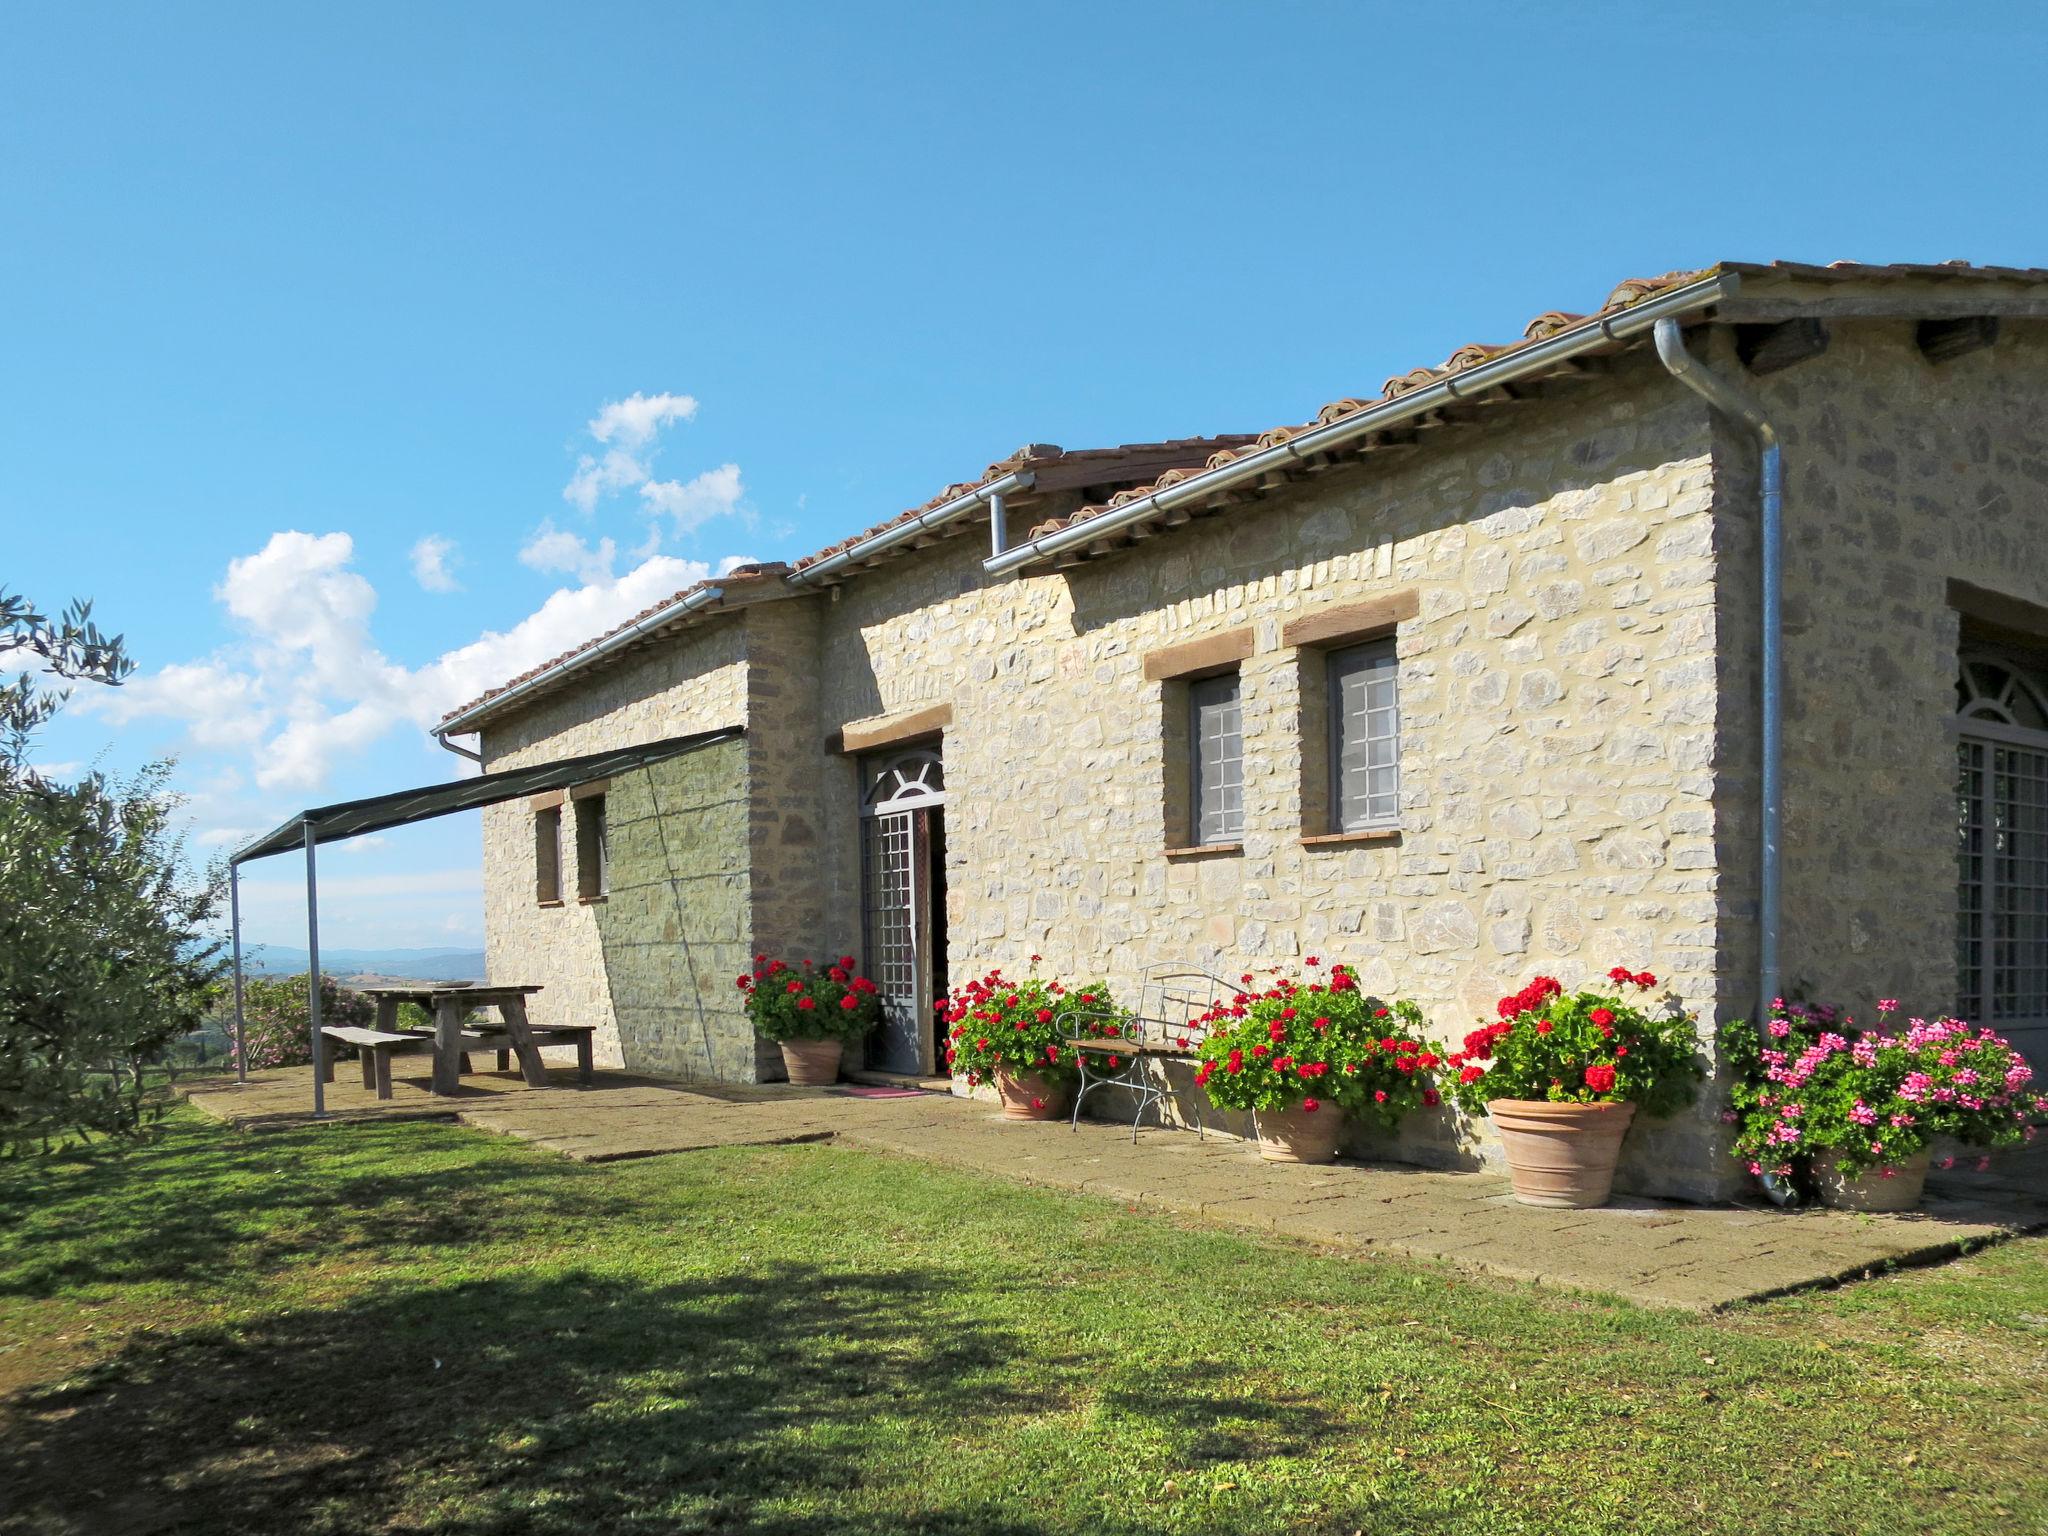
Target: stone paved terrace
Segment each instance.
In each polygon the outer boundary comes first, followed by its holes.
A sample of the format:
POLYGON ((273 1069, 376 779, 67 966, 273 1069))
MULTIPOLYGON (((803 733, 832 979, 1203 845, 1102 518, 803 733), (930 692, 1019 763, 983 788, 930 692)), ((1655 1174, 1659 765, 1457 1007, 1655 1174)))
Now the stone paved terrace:
MULTIPOLYGON (((374 1117, 450 1120, 527 1140, 580 1161, 600 1162, 720 1147, 831 1141, 1114 1200, 1165 1215, 1263 1232, 1358 1256, 1392 1254, 1524 1282, 1614 1294, 1639 1304, 1711 1310, 1762 1296, 1852 1278, 1890 1264, 1925 1262, 2048 1224, 2048 1186, 2040 1157, 1934 1180, 1925 1209, 1907 1216, 1661 1204, 1625 1198, 1597 1211, 1544 1210, 1516 1204, 1502 1177, 1385 1165, 1284 1166, 1265 1163, 1241 1140, 1147 1128, 1133 1145, 1127 1125, 1021 1124, 1002 1120, 990 1105, 939 1094, 867 1099, 839 1091, 709 1088, 602 1071, 588 1088, 556 1070, 556 1088, 531 1090, 515 1075, 477 1074, 454 1099, 434 1099, 418 1077, 397 1079, 392 1100, 379 1103, 344 1065, 327 1097, 335 1123, 374 1117)), ((197 1082, 184 1090, 199 1109, 251 1130, 301 1125, 310 1121, 310 1068, 253 1074, 249 1083, 197 1082)))

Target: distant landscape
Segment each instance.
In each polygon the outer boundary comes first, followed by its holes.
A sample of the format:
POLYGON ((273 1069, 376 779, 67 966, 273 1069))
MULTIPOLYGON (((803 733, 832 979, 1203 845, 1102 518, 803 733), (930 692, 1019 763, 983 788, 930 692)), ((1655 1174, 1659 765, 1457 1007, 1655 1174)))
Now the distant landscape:
MULTIPOLYGON (((483 950, 431 949, 328 949, 322 946, 321 963, 323 972, 342 980, 482 980, 486 974, 483 950)), ((309 964, 308 952, 302 947, 260 944, 248 946, 244 954, 244 970, 251 974, 287 975, 305 973, 309 964)))

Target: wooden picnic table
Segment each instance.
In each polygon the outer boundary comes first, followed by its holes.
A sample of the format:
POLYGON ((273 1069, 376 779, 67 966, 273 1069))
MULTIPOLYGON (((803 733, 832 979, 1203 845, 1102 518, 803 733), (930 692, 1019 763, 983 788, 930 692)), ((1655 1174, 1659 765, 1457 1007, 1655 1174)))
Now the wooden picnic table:
POLYGON ((517 1056, 525 1083, 533 1087, 547 1087, 550 1082, 527 1018, 525 998, 544 989, 538 985, 504 985, 445 983, 419 986, 371 986, 358 989, 375 1000, 377 1030, 394 1032, 400 1004, 412 1001, 428 1011, 436 1022, 431 1092, 450 1096, 458 1091, 462 1057, 465 1047, 462 1019, 466 1009, 495 1005, 503 1016, 504 1032, 517 1056))

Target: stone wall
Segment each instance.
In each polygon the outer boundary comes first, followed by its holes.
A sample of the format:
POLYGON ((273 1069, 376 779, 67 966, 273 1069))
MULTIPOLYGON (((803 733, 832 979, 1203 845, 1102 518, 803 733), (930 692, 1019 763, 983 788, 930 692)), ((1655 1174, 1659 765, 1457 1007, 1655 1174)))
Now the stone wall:
MULTIPOLYGON (((1840 1001, 1865 1018, 1884 995, 1922 1012, 1952 1008, 1956 990, 1955 691, 1960 623, 1947 586, 1954 579, 2048 611, 2048 326, 2008 320, 1995 346, 1935 365, 1918 352, 1912 320, 1834 320, 1825 354, 1754 383, 1784 438, 1787 468, 1785 605, 1786 759, 1784 986, 1812 998, 1840 1001)), ((1755 453, 1744 439, 1724 436, 1714 450, 1729 545, 1721 596, 1724 686, 1752 721, 1756 682, 1755 453)), ((1753 969, 1756 754, 1754 731, 1730 731, 1725 744, 1722 860, 1731 892, 1731 968, 1739 984, 1753 969)), ((1735 366, 1724 338, 1714 366, 1735 366)))
MULTIPOLYGON (((1226 977, 1318 956, 1353 962, 1369 987, 1416 997, 1446 1038, 1461 1035, 1501 994, 1540 970, 1575 985, 1620 962, 1670 977, 1677 998, 1712 1013, 1719 1001, 1713 767, 1717 698, 1711 429, 1704 407, 1643 358, 1570 400, 1516 407, 1494 425, 1445 431, 1412 457, 1337 471, 1067 572, 986 584, 974 541, 959 541, 859 577, 821 611, 824 724, 951 702, 955 717, 943 740, 948 782, 949 931, 954 981, 1038 953, 1053 972, 1106 972, 1127 997, 1158 964, 1194 965, 1226 977), (1283 623, 1321 608, 1413 591, 1420 611, 1399 629, 1403 722, 1402 826, 1397 840, 1304 845, 1302 737, 1304 655, 1280 640, 1283 623), (1145 652, 1249 625, 1254 649, 1242 666, 1248 823, 1241 852, 1170 857, 1163 731, 1167 684, 1142 677, 1145 652)), ((1638 1138, 1632 1185, 1705 1196, 1727 1187, 1708 1110, 1638 1138)), ((1405 1152, 1448 1162, 1473 1156, 1473 1141, 1441 1126, 1417 1132, 1405 1152)), ((841 890, 855 867, 849 816, 832 824, 841 890)))

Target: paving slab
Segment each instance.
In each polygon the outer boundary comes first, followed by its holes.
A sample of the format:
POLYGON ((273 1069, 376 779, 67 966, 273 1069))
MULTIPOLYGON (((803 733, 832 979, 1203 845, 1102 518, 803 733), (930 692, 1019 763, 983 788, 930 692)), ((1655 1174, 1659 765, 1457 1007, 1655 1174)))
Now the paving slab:
MULTIPOLYGON (((426 1092, 426 1076, 394 1080, 392 1100, 377 1101, 345 1063, 328 1089, 329 1121, 450 1119, 594 1163, 728 1147, 828 1141, 1111 1200, 1188 1219, 1308 1242, 1358 1256, 1390 1255, 1538 1285, 1613 1294, 1646 1305, 1709 1311, 1764 1296, 1849 1279, 1895 1264, 1927 1262, 2020 1232, 2048 1228, 2048 1156, 2000 1159, 1987 1174, 1960 1169, 1935 1178, 1923 1210, 1899 1217, 1747 1206, 1697 1207, 1626 1198, 1594 1211, 1550 1210, 1519 1205, 1499 1175, 1347 1163, 1310 1167, 1269 1163, 1236 1138, 1146 1128, 1133 1143, 1128 1125, 1007 1122, 987 1103, 940 1094, 872 1100, 827 1090, 692 1085, 605 1071, 584 1086, 567 1070, 551 1069, 549 1086, 531 1089, 515 1074, 478 1073, 447 1099, 426 1092)), ((195 1105, 240 1126, 261 1130, 312 1123, 310 1068, 257 1073, 245 1084, 219 1080, 180 1085, 195 1105)))

